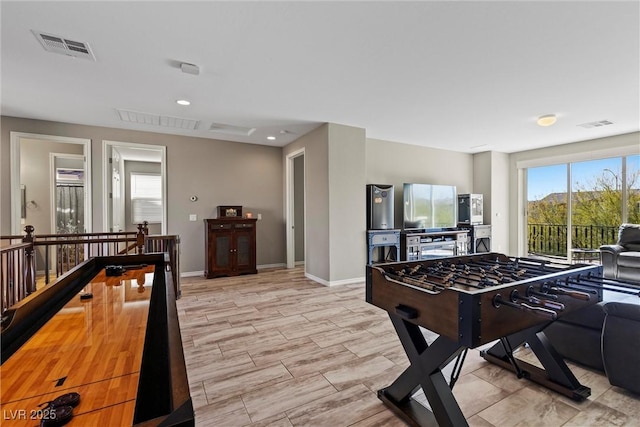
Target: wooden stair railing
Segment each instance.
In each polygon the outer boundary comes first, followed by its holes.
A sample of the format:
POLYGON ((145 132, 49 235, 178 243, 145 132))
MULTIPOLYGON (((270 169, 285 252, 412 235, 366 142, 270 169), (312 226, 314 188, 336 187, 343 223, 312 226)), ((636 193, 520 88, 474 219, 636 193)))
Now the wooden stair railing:
POLYGON ((146 253, 160 252, 169 254, 169 267, 171 270, 175 294, 178 300, 181 296, 179 255, 180 253, 180 239, 178 235, 145 235, 145 244, 144 248, 146 253))
POLYGON ((0 248, 0 300, 1 312, 18 302, 35 290, 34 280, 28 277, 31 273, 33 264, 29 258, 28 253, 33 253, 33 246, 29 243, 16 243, 0 248))
POLYGON ((27 225, 25 229, 25 236, 1 236, 0 280, 1 284, 0 298, 3 312, 9 307, 36 290, 36 264, 40 266, 45 284, 49 284, 54 270, 51 264, 55 262, 55 278, 60 276, 85 260, 97 256, 107 256, 154 252, 165 252, 169 254, 176 295, 179 298, 181 292, 179 278, 179 236, 148 235, 148 222, 138 224, 138 232, 121 232, 35 235, 33 226, 27 225))

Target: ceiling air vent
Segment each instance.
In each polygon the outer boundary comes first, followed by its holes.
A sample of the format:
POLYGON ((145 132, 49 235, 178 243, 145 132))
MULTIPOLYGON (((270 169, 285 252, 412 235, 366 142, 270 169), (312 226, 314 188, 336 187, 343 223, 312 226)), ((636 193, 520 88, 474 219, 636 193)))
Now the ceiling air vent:
POLYGON ((593 128, 605 126, 614 124, 612 122, 608 120, 599 120, 601 121, 590 122, 577 125, 584 128, 593 128))
POLYGON ((246 136, 250 136, 257 129, 253 128, 232 125, 217 123, 212 123, 209 130, 213 132, 231 135, 246 136))
POLYGON ((160 116, 160 126, 165 127, 177 128, 187 130, 195 130, 197 127, 198 121, 193 119, 183 118, 168 116, 160 116))
POLYGON ((116 109, 121 120, 126 122, 142 124, 154 125, 159 126, 160 122, 160 116, 156 114, 146 113, 128 110, 116 109))
POLYGON ((66 39, 62 37, 32 30, 33 33, 44 48, 47 51, 74 57, 88 59, 92 61, 96 61, 96 59, 87 43, 66 39))
POLYGON ((117 112, 121 120, 126 122, 164 127, 181 129, 186 130, 195 130, 199 124, 199 120, 169 116, 165 116, 151 113, 147 113, 121 109, 116 109, 117 112))

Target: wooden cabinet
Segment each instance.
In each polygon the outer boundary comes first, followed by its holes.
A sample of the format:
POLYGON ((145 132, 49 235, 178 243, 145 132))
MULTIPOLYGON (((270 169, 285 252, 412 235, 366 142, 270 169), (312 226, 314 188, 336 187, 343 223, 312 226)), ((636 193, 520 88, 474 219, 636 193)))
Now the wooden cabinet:
POLYGON ((206 254, 205 277, 210 278, 243 274, 256 274, 256 218, 232 218, 205 219, 205 250, 206 254))

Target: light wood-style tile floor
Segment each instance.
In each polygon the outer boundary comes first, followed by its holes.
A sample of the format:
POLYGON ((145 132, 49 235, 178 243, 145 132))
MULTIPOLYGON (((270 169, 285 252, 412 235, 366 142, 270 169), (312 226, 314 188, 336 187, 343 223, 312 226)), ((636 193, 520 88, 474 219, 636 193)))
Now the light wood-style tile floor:
MULTIPOLYGON (((376 396, 377 390, 391 383, 409 364, 386 312, 364 301, 364 284, 326 287, 306 279, 301 268, 292 269, 262 270, 256 275, 214 279, 182 278, 182 297, 177 303, 191 393, 195 409, 197 426, 400 426, 404 425, 376 396)), ((579 403, 524 380, 518 380, 515 375, 485 361, 476 349, 469 351, 460 377, 454 389, 456 398, 470 426, 640 426, 640 397, 610 385, 603 374, 572 365, 573 373, 593 392, 587 401, 579 403)), ((531 362, 533 356, 523 349, 518 356, 531 362)))

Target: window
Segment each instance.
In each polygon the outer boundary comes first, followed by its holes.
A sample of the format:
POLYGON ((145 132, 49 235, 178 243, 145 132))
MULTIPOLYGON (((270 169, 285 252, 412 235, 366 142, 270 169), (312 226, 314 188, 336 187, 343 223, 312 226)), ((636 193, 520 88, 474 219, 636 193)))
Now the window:
POLYGON ((131 187, 132 224, 137 224, 146 221, 150 223, 160 223, 162 220, 162 186, 161 175, 154 174, 131 172, 131 187))
POLYGON ((575 251, 596 251, 600 245, 615 243, 619 224, 626 222, 637 223, 640 219, 640 190, 639 175, 640 155, 565 163, 556 165, 527 168, 527 231, 528 253, 548 256, 571 257, 575 251))

